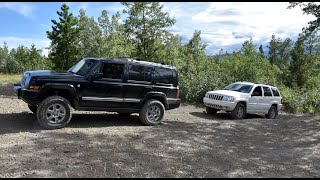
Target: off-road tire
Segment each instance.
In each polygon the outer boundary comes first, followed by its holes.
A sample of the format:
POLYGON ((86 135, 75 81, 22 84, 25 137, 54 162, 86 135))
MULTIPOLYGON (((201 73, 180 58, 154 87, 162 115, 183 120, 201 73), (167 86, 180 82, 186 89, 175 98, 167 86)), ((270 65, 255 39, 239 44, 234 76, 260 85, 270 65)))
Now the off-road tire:
POLYGON ((140 111, 139 116, 140 119, 143 124, 150 126, 152 126, 160 124, 164 118, 165 112, 165 108, 163 104, 159 101, 154 99, 150 99, 145 103, 140 111), (160 112, 159 118, 155 121, 152 120, 148 118, 148 109, 155 107, 159 108, 160 112))
POLYGON ((68 100, 60 96, 50 96, 43 100, 39 105, 37 111, 37 119, 40 125, 41 126, 46 129, 52 130, 53 129, 58 129, 66 126, 70 121, 72 116, 70 103, 69 102, 68 100), (59 104, 57 105, 62 106, 65 108, 65 116, 61 122, 57 123, 50 123, 50 121, 45 117, 47 116, 46 111, 48 107, 55 104, 59 104))
POLYGON ((265 116, 267 117, 265 118, 271 119, 275 119, 278 113, 277 107, 275 106, 271 106, 268 112, 265 116))
POLYGON ((234 119, 241 119, 245 118, 246 114, 246 109, 244 104, 242 103, 238 103, 234 109, 235 110, 231 111, 231 117, 234 119), (243 114, 239 113, 239 109, 241 109, 244 111, 241 113, 243 114))

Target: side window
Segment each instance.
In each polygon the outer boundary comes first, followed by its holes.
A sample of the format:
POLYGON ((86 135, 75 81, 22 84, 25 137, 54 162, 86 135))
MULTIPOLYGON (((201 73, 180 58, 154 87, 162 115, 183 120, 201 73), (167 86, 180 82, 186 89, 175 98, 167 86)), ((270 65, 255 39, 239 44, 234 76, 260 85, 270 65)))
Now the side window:
POLYGON ((155 68, 153 79, 154 79, 155 83, 166 84, 174 84, 173 81, 173 71, 171 69, 159 68, 155 68))
POLYGON ((252 95, 255 96, 262 96, 262 91, 261 86, 258 86, 253 90, 252 95))
POLYGON ((103 78, 116 79, 122 79, 123 76, 124 64, 110 63, 104 63, 100 72, 103 73, 103 78))
POLYGON ((271 88, 274 96, 280 96, 279 92, 278 91, 276 88, 271 88))
POLYGON ((129 78, 128 80, 140 81, 151 82, 151 76, 152 70, 151 68, 139 65, 130 65, 129 68, 129 78))
POLYGON ((264 92, 264 96, 272 96, 272 95, 271 91, 269 87, 263 87, 264 92))

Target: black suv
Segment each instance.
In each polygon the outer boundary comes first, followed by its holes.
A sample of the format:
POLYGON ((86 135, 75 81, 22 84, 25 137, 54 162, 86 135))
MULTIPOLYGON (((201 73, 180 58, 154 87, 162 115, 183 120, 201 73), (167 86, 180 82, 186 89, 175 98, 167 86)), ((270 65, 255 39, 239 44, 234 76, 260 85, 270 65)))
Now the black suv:
POLYGON ((76 110, 117 112, 120 115, 129 115, 132 113, 138 113, 142 123, 146 125, 158 125, 164 118, 165 110, 173 109, 180 106, 179 92, 178 73, 175 67, 161 64, 129 59, 112 59, 90 58, 84 58, 79 61, 65 73, 59 73, 47 70, 28 71, 24 73, 20 84, 14 85, 18 98, 24 100, 28 105, 30 109, 36 116, 40 125, 47 129, 55 129, 64 127, 70 122, 72 114, 70 113, 71 107, 76 110))

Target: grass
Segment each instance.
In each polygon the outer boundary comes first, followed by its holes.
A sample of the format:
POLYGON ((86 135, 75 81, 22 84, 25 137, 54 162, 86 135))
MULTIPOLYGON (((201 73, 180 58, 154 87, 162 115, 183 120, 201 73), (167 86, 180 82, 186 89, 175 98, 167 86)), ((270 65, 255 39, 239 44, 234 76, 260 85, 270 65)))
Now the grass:
POLYGON ((17 83, 21 80, 22 74, 0 74, 0 84, 10 84, 17 83))

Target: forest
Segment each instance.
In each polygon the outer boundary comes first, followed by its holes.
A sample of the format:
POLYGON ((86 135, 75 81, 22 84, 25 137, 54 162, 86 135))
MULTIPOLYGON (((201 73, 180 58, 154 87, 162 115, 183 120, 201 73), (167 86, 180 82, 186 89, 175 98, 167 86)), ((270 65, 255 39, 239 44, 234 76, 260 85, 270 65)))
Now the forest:
POLYGON ((185 103, 201 103, 203 97, 207 91, 220 89, 233 82, 240 81, 246 81, 272 84, 278 87, 283 98, 284 111, 295 113, 320 113, 320 37, 317 32, 320 25, 320 6, 313 3, 302 3, 292 2, 288 3, 288 9, 299 6, 305 14, 311 14, 318 18, 314 21, 308 22, 308 26, 302 29, 296 40, 288 38, 284 39, 271 35, 268 46, 254 44, 252 39, 244 40, 241 49, 230 52, 224 52, 222 48, 217 55, 206 55, 207 45, 201 39, 201 31, 195 30, 191 39, 186 43, 182 43, 182 37, 169 32, 168 28, 175 24, 176 20, 163 10, 163 6, 158 2, 122 2, 123 11, 111 15, 106 8, 98 18, 88 17, 84 9, 79 9, 79 16, 74 16, 67 5, 63 4, 58 12, 59 19, 51 21, 52 29, 46 32, 48 37, 51 41, 48 57, 42 56, 41 51, 34 46, 26 47, 21 45, 16 48, 9 49, 5 41, 0 49, 0 73, 7 74, 20 74, 27 70, 49 69, 64 71, 70 68, 75 62, 84 57, 114 58, 125 57, 171 65, 178 69, 181 98, 185 103), (121 21, 121 13, 125 14, 127 18, 121 21))

